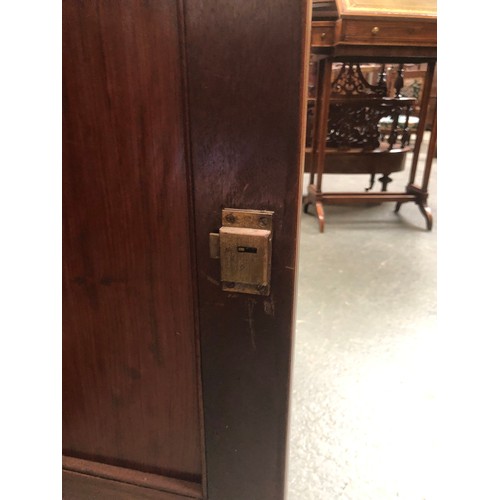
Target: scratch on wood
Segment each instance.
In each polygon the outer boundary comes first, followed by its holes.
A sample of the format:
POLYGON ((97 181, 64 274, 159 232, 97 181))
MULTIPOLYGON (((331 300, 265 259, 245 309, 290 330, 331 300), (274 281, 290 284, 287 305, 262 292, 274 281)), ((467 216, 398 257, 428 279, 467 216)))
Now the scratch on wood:
POLYGON ((257 349, 256 346, 255 334, 254 323, 254 310, 256 302, 255 299, 254 299, 249 298, 247 303, 248 313, 248 317, 246 321, 248 322, 249 326, 250 337, 253 350, 255 351, 257 349))
POLYGON ((217 286, 220 286, 220 282, 215 279, 211 277, 205 273, 203 273, 203 274, 208 281, 213 284, 217 286))
POLYGON ((264 301, 264 310, 266 314, 271 316, 274 317, 275 313, 275 311, 273 297, 271 296, 269 300, 264 301))
POLYGON ((285 265, 286 269, 295 270, 295 268, 294 267, 286 266, 285 265))

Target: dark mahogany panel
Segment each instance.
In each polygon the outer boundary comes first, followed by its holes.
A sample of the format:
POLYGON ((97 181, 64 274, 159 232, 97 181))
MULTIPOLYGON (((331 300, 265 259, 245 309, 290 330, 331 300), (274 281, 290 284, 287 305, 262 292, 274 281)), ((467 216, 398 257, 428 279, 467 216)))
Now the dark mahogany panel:
POLYGON ((300 190, 304 76, 308 1, 272 0, 186 0, 186 36, 192 158, 194 177, 199 291, 200 295, 200 330, 202 338, 202 364, 207 455, 208 497, 217 500, 276 500, 284 498, 284 486, 291 351, 294 328, 294 299, 296 268, 297 223, 300 190), (222 207, 271 210, 275 212, 270 297, 221 292, 219 262, 209 258, 208 234, 221 226, 222 207))
POLYGON ((176 1, 121 0, 117 1, 68 1, 63 2, 63 303, 63 450, 69 456, 200 482, 202 474, 202 453, 198 393, 197 351, 190 244, 189 203, 185 150, 179 15, 176 1))

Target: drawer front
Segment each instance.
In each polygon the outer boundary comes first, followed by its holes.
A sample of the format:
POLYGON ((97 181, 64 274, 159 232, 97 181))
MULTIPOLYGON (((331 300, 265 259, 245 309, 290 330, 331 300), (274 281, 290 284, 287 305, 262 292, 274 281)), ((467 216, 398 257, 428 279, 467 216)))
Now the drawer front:
POLYGON ((374 44, 389 45, 387 44, 400 45, 406 45, 419 46, 417 45, 434 46, 437 44, 437 34, 436 23, 432 22, 424 22, 417 20, 402 21, 382 20, 350 20, 342 19, 341 26, 338 42, 351 43, 374 44))
POLYGON ((332 46, 334 42, 335 27, 331 26, 323 26, 319 27, 312 27, 311 32, 311 46, 332 46))

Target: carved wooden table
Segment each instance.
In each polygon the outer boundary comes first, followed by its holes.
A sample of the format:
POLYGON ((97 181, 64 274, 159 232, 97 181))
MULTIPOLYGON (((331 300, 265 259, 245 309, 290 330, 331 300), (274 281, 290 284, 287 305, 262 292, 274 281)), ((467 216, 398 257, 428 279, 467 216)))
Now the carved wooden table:
POLYGON ((321 233, 324 231, 325 218, 323 204, 336 204, 396 202, 396 213, 405 202, 414 202, 425 217, 427 230, 432 229, 432 214, 427 204, 429 179, 436 145, 437 121, 435 109, 431 121, 431 134, 421 184, 416 183, 417 169, 425 127, 429 121, 427 115, 437 57, 437 20, 435 0, 338 0, 331 2, 314 0, 311 36, 311 56, 317 70, 310 75, 310 94, 309 133, 311 140, 310 148, 306 150, 306 171, 310 172, 308 192, 304 200, 304 212, 314 203, 321 233), (401 91, 404 85, 404 64, 426 64, 425 78, 419 104, 418 123, 414 145, 410 147, 409 117, 416 101, 402 96, 401 91), (322 178, 324 173, 370 173, 371 179, 370 186, 363 192, 322 192, 322 178), (413 157, 405 192, 388 192, 389 174, 403 169, 405 155, 412 150, 413 157), (389 97, 386 76, 388 65, 395 65, 397 75, 394 84, 394 95, 389 97), (383 117, 391 117, 392 129, 384 139, 376 125, 383 117), (378 66, 374 82, 370 83, 365 76, 363 65, 378 66), (381 173, 382 192, 371 192, 374 182, 374 175, 381 173), (332 66, 336 72, 332 80, 332 66))

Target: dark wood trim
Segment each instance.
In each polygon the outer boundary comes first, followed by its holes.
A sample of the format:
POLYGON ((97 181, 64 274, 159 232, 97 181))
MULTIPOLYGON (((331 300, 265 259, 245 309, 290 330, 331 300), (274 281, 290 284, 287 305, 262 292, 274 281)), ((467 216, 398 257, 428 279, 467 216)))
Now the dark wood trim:
POLYGON ((436 47, 429 46, 409 47, 394 46, 390 44, 377 46, 351 43, 340 43, 329 49, 331 53, 335 53, 333 60, 341 60, 348 58, 354 62, 401 62, 402 59, 407 63, 421 63, 434 61, 437 57, 437 51, 436 47), (394 55, 390 55, 392 50, 394 55))
POLYGON ((322 199, 324 204, 339 204, 362 203, 396 202, 414 201, 416 196, 406 193, 367 193, 351 192, 353 193, 346 192, 344 193, 341 192, 337 193, 322 193, 322 199))
POLYGON ((63 456, 62 463, 63 470, 110 481, 124 483, 138 487, 170 493, 188 498, 201 499, 203 498, 202 488, 200 484, 185 481, 149 473, 146 473, 131 469, 124 468, 76 458, 63 456))
POLYGON ((181 55, 183 86, 184 130, 184 137, 186 161, 186 170, 188 190, 191 266, 193 297, 194 325, 195 330, 196 366, 198 382, 199 420, 200 439, 202 455, 202 482, 203 498, 207 498, 207 480, 207 465, 205 439, 205 428, 201 357, 201 343, 199 313, 199 295, 197 278, 198 272, 198 266, 196 254, 195 217, 194 196, 194 176, 192 160, 190 125, 190 111, 188 85, 188 75, 187 60, 186 37, 185 0, 177 0, 180 41, 179 51, 181 55))
POLYGON ((188 497, 175 493, 157 490, 132 484, 120 482, 105 478, 98 477, 67 470, 62 470, 62 496, 63 500, 78 500, 101 499, 124 500, 188 500, 194 497, 188 497))

